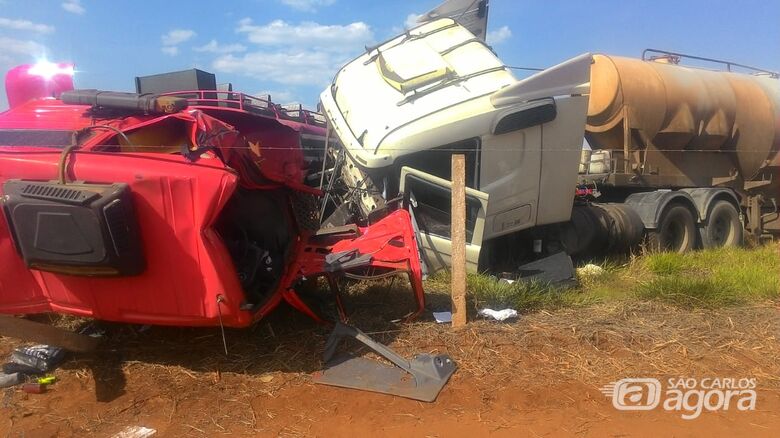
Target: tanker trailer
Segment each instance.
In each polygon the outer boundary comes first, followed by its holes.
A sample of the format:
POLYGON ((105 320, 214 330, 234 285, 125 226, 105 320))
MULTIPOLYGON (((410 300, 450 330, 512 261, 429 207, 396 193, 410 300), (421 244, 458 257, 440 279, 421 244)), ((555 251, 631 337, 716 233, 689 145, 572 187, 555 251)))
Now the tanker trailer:
POLYGON ((695 245, 697 240, 685 238, 694 228, 698 228, 700 245, 710 247, 739 244, 744 229, 757 238, 780 231, 777 209, 780 137, 780 84, 775 73, 730 63, 666 52, 647 50, 644 59, 649 52, 661 55, 642 60, 595 54, 591 72, 591 91, 585 137, 594 150, 583 153, 584 161, 580 167, 581 181, 598 183, 604 199, 624 202, 636 208, 649 232, 650 242, 668 249, 685 250, 695 245), (679 65, 680 60, 686 58, 721 63, 730 71, 734 65, 751 70, 751 74, 709 70, 679 65))
POLYGON ((465 154, 467 195, 467 269, 523 273, 525 264, 563 252, 583 258, 636 246, 645 236, 656 249, 683 252, 694 248, 741 245, 745 224, 754 236, 780 228, 775 209, 780 96, 777 78, 691 68, 667 63, 585 54, 518 81, 489 47, 453 19, 439 19, 422 25, 368 50, 342 68, 320 98, 330 131, 341 146, 332 151, 322 212, 323 224, 337 226, 353 220, 369 223, 379 219, 401 201, 411 211, 425 265, 431 271, 450 265, 450 193, 432 187, 444 185, 450 178, 450 155, 465 154), (593 150, 582 150, 586 138, 593 150))

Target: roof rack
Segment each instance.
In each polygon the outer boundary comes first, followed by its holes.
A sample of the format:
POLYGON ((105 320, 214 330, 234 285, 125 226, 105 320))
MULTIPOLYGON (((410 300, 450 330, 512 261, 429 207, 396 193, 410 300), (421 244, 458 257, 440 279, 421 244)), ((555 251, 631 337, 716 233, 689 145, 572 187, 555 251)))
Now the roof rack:
POLYGON ((239 92, 211 90, 185 90, 181 91, 169 92, 160 95, 181 97, 187 100, 190 106, 229 108, 273 116, 274 115, 273 105, 270 100, 270 96, 258 97, 253 96, 239 92))
POLYGON ((188 90, 164 93, 161 95, 180 97, 186 99, 190 107, 201 107, 228 108, 273 117, 282 118, 320 127, 325 127, 325 119, 323 115, 317 112, 305 109, 300 104, 280 105, 272 102, 270 94, 258 97, 240 92, 213 90, 188 90))
POLYGON ((780 73, 773 71, 745 65, 733 62, 703 57, 668 51, 648 48, 643 51, 642 58, 645 61, 650 61, 665 57, 672 57, 676 58, 676 62, 683 58, 696 60, 725 65, 727 71, 732 72, 734 67, 736 67, 757 73, 766 74, 775 79, 780 78, 780 73), (660 55, 662 56, 647 56, 651 54, 660 55))
POLYGON ((281 113, 288 118, 301 122, 323 127, 325 126, 325 118, 322 114, 306 109, 300 104, 287 104, 283 105, 277 105, 281 113))

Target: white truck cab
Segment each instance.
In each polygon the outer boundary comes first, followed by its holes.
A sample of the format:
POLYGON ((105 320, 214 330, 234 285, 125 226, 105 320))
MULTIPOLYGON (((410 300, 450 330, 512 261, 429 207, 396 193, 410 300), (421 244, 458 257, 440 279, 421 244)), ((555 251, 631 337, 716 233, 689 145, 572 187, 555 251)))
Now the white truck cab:
MULTIPOLYGON (((330 87, 321 94, 321 103, 330 127, 343 146, 340 173, 345 195, 339 201, 352 204, 354 213, 366 218, 400 193, 409 194, 407 178, 429 176, 428 181, 450 181, 450 158, 453 153, 465 154, 467 162, 467 183, 473 200, 489 201, 483 212, 472 212, 473 217, 483 217, 478 234, 469 229, 471 238, 492 239, 539 225, 569 221, 582 147, 588 102, 591 56, 586 54, 523 80, 517 80, 486 43, 452 19, 442 18, 422 25, 367 51, 339 71, 330 87)), ((429 240, 427 263, 432 270, 445 265, 448 257, 449 201, 430 201, 437 214, 417 214, 422 241, 429 240), (437 263, 436 251, 444 254, 437 263)), ((481 241, 470 241, 469 268, 476 271, 481 241)), ((417 192, 415 199, 418 208, 428 201, 417 192)))

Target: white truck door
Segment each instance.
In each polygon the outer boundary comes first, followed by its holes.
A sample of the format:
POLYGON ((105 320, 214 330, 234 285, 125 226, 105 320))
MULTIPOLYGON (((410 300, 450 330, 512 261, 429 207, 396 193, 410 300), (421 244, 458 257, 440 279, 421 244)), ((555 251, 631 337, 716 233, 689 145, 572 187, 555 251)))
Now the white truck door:
MULTIPOLYGON (((450 266, 452 252, 451 229, 451 194, 452 182, 409 167, 403 167, 401 171, 400 190, 404 195, 404 202, 412 217, 417 235, 419 247, 428 273, 432 273, 450 266)), ((466 188, 466 250, 467 272, 477 272, 489 195, 471 188, 466 188)))

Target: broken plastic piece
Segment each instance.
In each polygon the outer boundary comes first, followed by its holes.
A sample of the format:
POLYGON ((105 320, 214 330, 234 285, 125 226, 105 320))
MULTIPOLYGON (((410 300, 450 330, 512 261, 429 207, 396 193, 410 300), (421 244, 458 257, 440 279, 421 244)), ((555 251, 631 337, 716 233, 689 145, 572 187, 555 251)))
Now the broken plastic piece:
POLYGON ((575 272, 572 260, 565 252, 560 252, 545 258, 520 266, 518 270, 522 281, 536 281, 542 283, 546 283, 560 285, 575 284, 575 272))
POLYGON ((426 402, 433 402, 457 368, 456 364, 448 355, 417 354, 409 361, 388 347, 375 341, 358 329, 338 322, 327 342, 324 354, 325 370, 316 374, 313 379, 315 383, 394 395, 426 402), (338 345, 345 336, 356 339, 395 365, 390 366, 371 360, 349 354, 342 354, 334 358, 338 345))
POLYGON ((605 272, 603 268, 597 265, 593 264, 588 264, 584 266, 576 269, 577 276, 581 278, 588 278, 597 277, 605 272))
POLYGON ((157 431, 153 429, 140 426, 129 426, 112 437, 115 438, 147 438, 151 437, 155 435, 157 431))
POLYGON ((443 311, 445 312, 432 312, 434 318, 437 323, 451 323, 452 321, 452 312, 448 311, 443 311))
POLYGON ((489 308, 485 308, 478 311, 479 315, 487 318, 491 318, 498 321, 504 321, 509 319, 518 317, 518 312, 513 309, 505 309, 497 311, 489 308))
POLYGON ((12 354, 11 361, 14 363, 34 368, 42 372, 47 372, 51 370, 61 363, 65 355, 65 351, 61 348, 45 345, 36 345, 29 347, 20 347, 15 349, 12 354))
POLYGON ((325 272, 333 272, 352 269, 369 265, 371 262, 372 258, 371 254, 360 254, 358 250, 351 250, 328 254, 325 258, 325 272))
POLYGON ((12 373, 10 374, 0 373, 0 388, 6 388, 15 386, 21 383, 25 380, 23 375, 19 373, 12 373))

